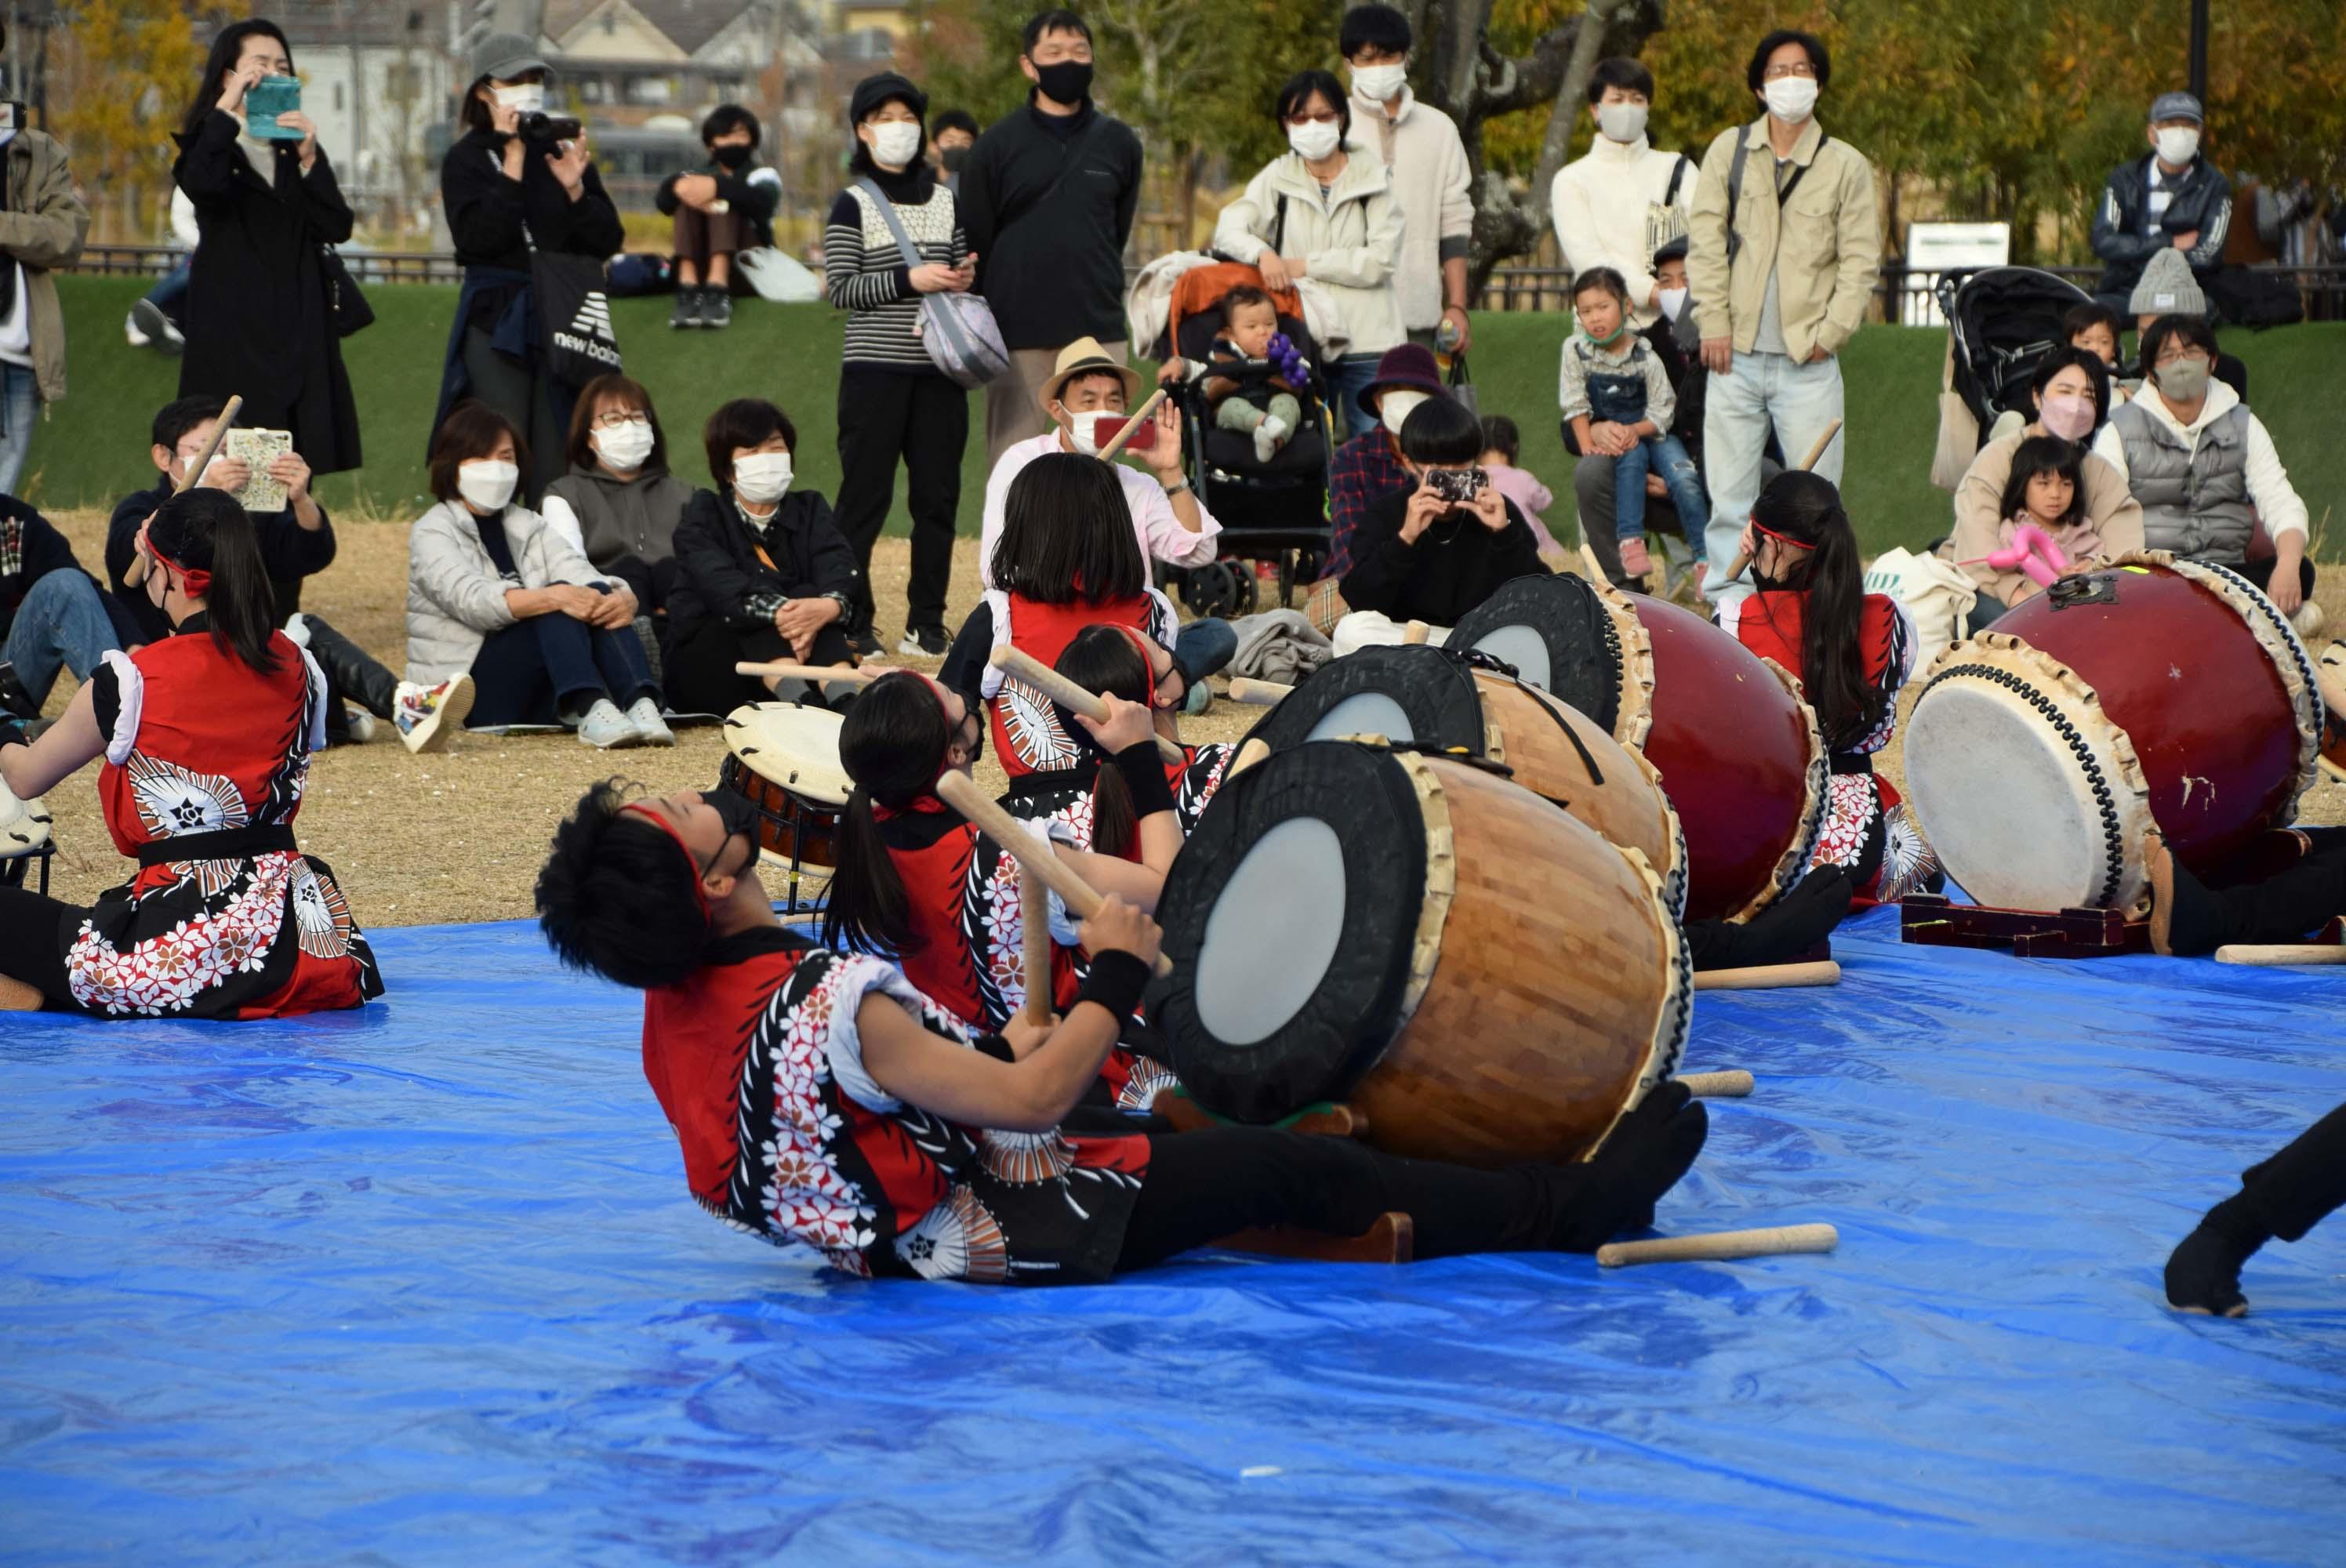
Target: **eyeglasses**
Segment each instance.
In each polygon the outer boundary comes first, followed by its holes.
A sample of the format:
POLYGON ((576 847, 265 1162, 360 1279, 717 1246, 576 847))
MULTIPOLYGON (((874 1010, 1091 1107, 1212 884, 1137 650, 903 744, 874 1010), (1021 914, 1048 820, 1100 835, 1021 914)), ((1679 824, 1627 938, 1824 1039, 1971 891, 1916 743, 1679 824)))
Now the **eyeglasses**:
POLYGON ((638 411, 610 410, 597 414, 592 421, 597 427, 606 429, 616 429, 630 424, 649 424, 648 416, 638 411))
POLYGON ((1815 77, 1816 72, 1813 63, 1805 59, 1787 64, 1767 66, 1763 71, 1763 80, 1776 80, 1790 77, 1815 77))
POLYGON ((2156 366, 2163 366, 2188 359, 2206 361, 2207 357, 2205 351, 2195 345, 2169 345, 2162 349, 2155 361, 2156 366))

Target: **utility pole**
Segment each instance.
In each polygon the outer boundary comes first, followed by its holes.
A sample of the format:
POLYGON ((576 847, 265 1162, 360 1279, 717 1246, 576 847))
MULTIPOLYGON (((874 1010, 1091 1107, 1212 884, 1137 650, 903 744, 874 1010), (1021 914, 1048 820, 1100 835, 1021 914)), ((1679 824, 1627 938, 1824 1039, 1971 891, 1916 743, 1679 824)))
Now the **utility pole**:
POLYGON ((364 69, 365 58, 361 41, 358 0, 345 0, 343 20, 351 61, 352 144, 350 153, 354 178, 353 193, 363 200, 367 190, 364 69))
POLYGON ((2208 100, 2208 62, 2209 25, 2209 0, 2191 0, 2188 70, 2189 90, 2200 102, 2204 109, 2208 100))

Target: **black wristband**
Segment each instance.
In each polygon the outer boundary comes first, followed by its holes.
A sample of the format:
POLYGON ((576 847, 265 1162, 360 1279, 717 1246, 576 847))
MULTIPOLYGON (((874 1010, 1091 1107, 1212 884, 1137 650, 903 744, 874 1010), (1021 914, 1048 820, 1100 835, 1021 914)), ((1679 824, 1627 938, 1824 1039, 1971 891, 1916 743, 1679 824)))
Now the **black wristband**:
POLYGON ((986 1033, 972 1037, 972 1046, 978 1052, 1006 1063, 1015 1063, 1015 1052, 1006 1039, 999 1033, 986 1033))
POLYGON ((1135 1014, 1151 976, 1150 966, 1131 952, 1112 949, 1095 954, 1076 1002, 1078 1006, 1086 1001, 1102 1005, 1121 1023, 1135 1014))
POLYGON ((11 715, 0 714, 0 748, 11 745, 30 745, 24 722, 11 715))
POLYGON ((1144 819, 1155 812, 1174 810, 1177 803, 1153 738, 1127 748, 1115 755, 1114 761, 1132 798, 1136 819, 1144 819))

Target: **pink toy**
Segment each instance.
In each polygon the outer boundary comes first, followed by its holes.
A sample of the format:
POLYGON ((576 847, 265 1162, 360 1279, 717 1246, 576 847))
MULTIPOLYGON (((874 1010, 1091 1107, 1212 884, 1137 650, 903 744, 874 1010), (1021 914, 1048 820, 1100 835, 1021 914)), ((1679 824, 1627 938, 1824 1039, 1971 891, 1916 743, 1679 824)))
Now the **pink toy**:
POLYGON ((1988 555, 1984 562, 1997 570, 2009 570, 2017 567, 2041 587, 2050 587, 2069 562, 2064 551, 2042 528, 2032 523, 2015 524, 2010 544, 1988 555))

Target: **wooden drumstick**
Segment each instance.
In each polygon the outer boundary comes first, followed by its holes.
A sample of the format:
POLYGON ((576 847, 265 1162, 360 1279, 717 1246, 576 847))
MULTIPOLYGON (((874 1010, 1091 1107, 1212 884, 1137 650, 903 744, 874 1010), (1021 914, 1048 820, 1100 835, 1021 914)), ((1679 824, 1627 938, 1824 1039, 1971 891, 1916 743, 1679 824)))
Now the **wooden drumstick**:
POLYGON ((1830 1224, 1817 1223, 1675 1237, 1603 1245, 1595 1255, 1599 1265, 1606 1268, 1664 1261, 1719 1261, 1750 1257, 1832 1251, 1838 1242, 1837 1229, 1830 1224))
POLYGON ((1226 769, 1225 783, 1271 755, 1271 748, 1267 742, 1256 738, 1250 738, 1241 743, 1238 751, 1226 769))
POLYGON ((1040 877, 1025 873, 1021 880, 1022 944, 1025 990, 1024 1012, 1029 1023, 1047 1027, 1052 1022, 1054 998, 1052 982, 1055 942, 1049 927, 1049 889, 1040 877))
POLYGON ((2218 947, 2213 957, 2221 963, 2263 967, 2346 965, 2346 945, 2331 944, 2233 944, 2218 947))
MULTIPOLYGON (((227 400, 218 418, 213 434, 199 454, 189 465, 184 476, 172 486, 172 494, 176 495, 190 487, 219 451, 241 405, 241 395, 231 395, 227 400)), ((135 550, 125 572, 126 585, 135 586, 142 583, 148 568, 148 557, 144 551, 135 550)))
MULTIPOLYGON (((1100 723, 1108 718, 1105 700, 1019 649, 1006 645, 994 648, 989 659, 994 667, 1024 682, 1063 708, 1100 723)), ((1160 736, 1154 738, 1160 759, 1168 763, 1185 763, 1188 755, 1175 743, 1160 736)))
POLYGON ((768 662, 739 661, 734 666, 737 675, 757 678, 792 678, 819 683, 868 684, 895 671, 892 668, 881 667, 817 667, 789 661, 768 662))
POLYGON ((1747 1097, 1754 1091, 1755 1080, 1751 1072, 1740 1069, 1677 1074, 1674 1081, 1686 1086, 1694 1097, 1747 1097))
POLYGON ((1246 704, 1273 707, 1293 692, 1294 687, 1288 684, 1241 677, 1237 677, 1229 681, 1229 695, 1232 700, 1246 704))
POLYGON ((1097 454, 1104 461, 1114 460, 1142 427, 1144 423, 1153 417, 1156 410, 1167 396, 1166 389, 1160 387, 1148 396, 1114 437, 1097 454))
POLYGON ((1430 624, 1423 620, 1412 619, 1406 624, 1402 640, 1404 645, 1414 646, 1426 644, 1429 640, 1431 629, 1430 624))
MULTIPOLYGON (((1076 920, 1087 919, 1104 902, 1102 896, 1059 860, 1052 849, 1031 827, 1019 821, 990 797, 966 774, 950 769, 936 781, 936 795, 1017 859, 1024 873, 1043 882, 1065 902, 1076 920)), ((1160 952, 1153 968, 1159 978, 1172 973, 1171 963, 1160 952)))
POLYGON ((1695 990, 1740 990, 1830 986, 1840 983, 1841 971, 1837 962, 1828 961, 1694 972, 1695 990))
MULTIPOLYGON (((1836 418, 1830 421, 1826 428, 1814 443, 1804 460, 1799 466, 1800 472, 1812 471, 1842 425, 1842 420, 1836 418)), ((1752 558, 1749 551, 1739 551, 1723 580, 1730 582, 1739 577, 1752 558)))

